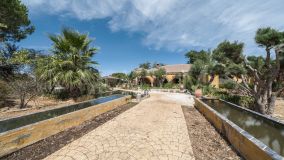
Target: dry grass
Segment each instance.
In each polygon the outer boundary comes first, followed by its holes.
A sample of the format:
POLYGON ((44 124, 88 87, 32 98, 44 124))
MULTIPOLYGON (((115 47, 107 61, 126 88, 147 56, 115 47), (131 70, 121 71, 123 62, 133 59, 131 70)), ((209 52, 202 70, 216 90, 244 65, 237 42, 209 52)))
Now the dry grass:
POLYGON ((276 101, 276 105, 275 110, 273 116, 284 121, 284 98, 278 98, 276 101))
POLYGON ((73 99, 63 101, 59 100, 56 100, 51 98, 45 97, 36 97, 34 100, 29 102, 27 108, 21 109, 18 108, 19 100, 11 100, 13 103, 13 105, 8 107, 4 107, 0 108, 0 120, 17 116, 20 116, 36 112, 47 110, 49 109, 61 107, 65 105, 68 105, 76 103, 73 99))

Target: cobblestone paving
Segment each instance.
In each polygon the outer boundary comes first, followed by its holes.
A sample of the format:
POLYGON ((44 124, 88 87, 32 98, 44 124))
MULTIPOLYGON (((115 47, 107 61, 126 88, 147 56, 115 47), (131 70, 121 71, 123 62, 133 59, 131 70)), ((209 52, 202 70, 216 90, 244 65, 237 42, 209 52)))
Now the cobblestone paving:
MULTIPOLYGON (((48 160, 75 160, 97 160, 144 160, 148 159, 155 160, 193 160, 194 158, 192 149, 188 134, 184 117, 181 107, 180 96, 176 94, 163 93, 159 94, 155 93, 150 97, 131 109, 127 111, 101 126, 78 139, 46 158, 48 160)), ((192 104, 192 100, 184 96, 182 97, 187 99, 181 103, 190 102, 186 105, 192 104)))

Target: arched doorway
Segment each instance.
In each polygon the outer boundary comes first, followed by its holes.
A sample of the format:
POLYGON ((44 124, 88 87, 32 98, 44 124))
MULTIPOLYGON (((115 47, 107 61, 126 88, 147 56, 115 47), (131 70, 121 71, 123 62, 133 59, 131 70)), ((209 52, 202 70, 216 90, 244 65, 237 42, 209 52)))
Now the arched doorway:
POLYGON ((140 80, 140 85, 143 84, 141 85, 146 84, 150 86, 153 87, 153 85, 154 79, 152 77, 148 76, 144 77, 143 76, 140 80))

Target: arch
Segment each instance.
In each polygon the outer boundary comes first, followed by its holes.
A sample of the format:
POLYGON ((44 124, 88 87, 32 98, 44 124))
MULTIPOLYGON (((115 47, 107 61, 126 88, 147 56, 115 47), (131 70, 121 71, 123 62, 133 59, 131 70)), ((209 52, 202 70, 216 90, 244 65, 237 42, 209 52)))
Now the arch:
POLYGON ((145 84, 150 84, 148 85, 153 86, 154 80, 154 78, 150 76, 145 76, 147 77, 142 77, 141 80, 142 83, 145 84))
POLYGON ((166 75, 166 79, 169 83, 170 82, 175 78, 175 75, 166 75))
POLYGON ((180 78, 179 77, 175 77, 172 81, 172 83, 177 84, 181 83, 180 82, 180 78))
POLYGON ((169 82, 166 77, 163 82, 163 84, 169 83, 169 82))

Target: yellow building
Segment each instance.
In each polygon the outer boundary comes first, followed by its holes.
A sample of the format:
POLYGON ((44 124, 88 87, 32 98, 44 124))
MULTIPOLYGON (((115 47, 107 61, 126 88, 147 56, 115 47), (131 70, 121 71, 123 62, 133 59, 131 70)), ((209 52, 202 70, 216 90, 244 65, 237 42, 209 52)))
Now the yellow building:
MULTIPOLYGON (((159 64, 154 68, 152 68, 147 70, 146 69, 147 73, 152 73, 157 70, 161 68, 163 68, 166 72, 165 78, 163 83, 169 83, 180 84, 182 85, 184 77, 187 75, 191 68, 192 64, 180 64, 168 65, 160 66, 159 64)), ((141 77, 141 78, 143 82, 152 86, 153 86, 157 83, 156 80, 155 76, 151 75, 147 75, 149 76, 141 77)), ((215 76, 211 84, 212 86, 219 87, 219 76, 215 76)), ((207 77, 203 78, 203 82, 210 82, 208 81, 212 78, 209 76, 205 76, 207 77)), ((139 68, 134 70, 137 72, 141 72, 143 69, 141 68, 139 68)))
POLYGON ((211 81, 210 85, 211 85, 216 88, 219 88, 220 84, 220 82, 219 75, 214 75, 216 76, 212 77, 210 75, 206 75, 202 77, 204 78, 201 80, 205 83, 209 83, 211 81))

